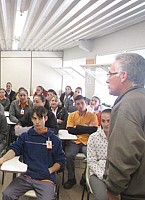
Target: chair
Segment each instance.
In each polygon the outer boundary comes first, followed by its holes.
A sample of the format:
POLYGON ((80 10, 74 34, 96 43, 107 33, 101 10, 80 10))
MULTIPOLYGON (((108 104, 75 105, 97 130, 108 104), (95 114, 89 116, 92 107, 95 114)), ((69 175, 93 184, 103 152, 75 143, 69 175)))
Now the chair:
MULTIPOLYGON (((29 197, 37 198, 36 194, 34 190, 31 190, 27 191, 24 195, 24 196, 29 197)), ((54 189, 55 191, 54 190, 54 195, 56 200, 59 200, 59 186, 57 183, 54 189)))
MULTIPOLYGON (((78 153, 76 156, 76 158, 81 159, 86 159, 86 156, 82 153, 78 153)), ((62 186, 64 183, 64 176, 65 166, 63 170, 62 181, 62 186)))
POLYGON ((89 200, 89 196, 91 192, 93 195, 93 192, 90 185, 89 178, 90 177, 89 172, 89 167, 87 163, 86 170, 86 184, 83 189, 81 200, 85 199, 84 198, 85 189, 87 192, 87 200, 89 200))
MULTIPOLYGON (((17 173, 25 173, 27 170, 27 165, 21 162, 20 162, 19 158, 20 160, 20 156, 15 156, 15 157, 11 159, 4 162, 1 167, 1 171, 4 173, 5 172, 11 172, 16 174, 17 173)), ((31 191, 26 192, 24 195, 28 197, 33 197, 37 198, 34 190, 29 190, 31 191)), ((59 186, 60 185, 56 184, 55 189, 55 199, 58 200, 59 200, 59 186)), ((2 182, 3 185, 4 180, 4 176, 2 182)), ((14 176, 13 177, 14 179, 14 176)))

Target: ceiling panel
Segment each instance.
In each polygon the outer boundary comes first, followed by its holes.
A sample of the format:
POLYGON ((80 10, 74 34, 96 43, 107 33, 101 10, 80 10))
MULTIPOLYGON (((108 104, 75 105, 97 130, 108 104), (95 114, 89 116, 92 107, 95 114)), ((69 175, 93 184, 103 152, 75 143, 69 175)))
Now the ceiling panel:
POLYGON ((17 43, 17 50, 39 50, 43 51, 52 50, 61 50, 73 47, 78 45, 80 40, 92 40, 125 28, 141 22, 145 20, 145 0, 77 0, 0 0, 0 50, 13 50, 13 42, 17 43), (20 19, 22 15, 23 17, 23 12, 27 11, 27 15, 21 35, 17 36, 15 35, 16 17, 16 11, 20 11, 20 19))

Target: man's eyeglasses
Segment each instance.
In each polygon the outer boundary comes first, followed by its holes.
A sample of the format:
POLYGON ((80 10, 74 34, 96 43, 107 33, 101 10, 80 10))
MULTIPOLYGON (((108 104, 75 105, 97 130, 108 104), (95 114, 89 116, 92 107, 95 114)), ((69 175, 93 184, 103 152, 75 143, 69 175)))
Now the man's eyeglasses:
POLYGON ((114 73, 109 72, 107 75, 108 78, 113 75, 119 74, 117 73, 119 72, 114 72, 114 73))

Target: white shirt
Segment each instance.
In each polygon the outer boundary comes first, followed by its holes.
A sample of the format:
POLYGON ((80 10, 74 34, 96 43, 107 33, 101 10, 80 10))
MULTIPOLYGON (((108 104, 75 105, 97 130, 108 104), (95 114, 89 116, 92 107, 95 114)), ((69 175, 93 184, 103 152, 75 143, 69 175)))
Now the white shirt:
POLYGON ((52 107, 51 110, 57 119, 57 114, 58 106, 54 111, 52 107))
POLYGON ((107 138, 104 132, 100 127, 97 132, 94 133, 90 135, 87 146, 87 162, 89 166, 90 170, 90 175, 95 174, 98 178, 102 180, 105 169, 106 160, 107 156, 107 151, 108 143, 107 138))
POLYGON ((99 106, 97 110, 93 107, 89 105, 87 105, 87 111, 88 111, 95 114, 99 113, 100 110, 102 112, 105 108, 106 110, 106 107, 102 105, 99 106))

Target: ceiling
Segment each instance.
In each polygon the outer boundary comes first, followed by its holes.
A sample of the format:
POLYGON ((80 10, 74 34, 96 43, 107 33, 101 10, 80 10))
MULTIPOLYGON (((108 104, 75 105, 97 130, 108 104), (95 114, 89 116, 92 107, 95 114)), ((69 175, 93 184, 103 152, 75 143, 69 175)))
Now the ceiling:
POLYGON ((80 41, 89 41, 114 32, 144 21, 145 21, 145 0, 0 0, 0 50, 12 50, 13 42, 17 42, 18 46, 17 50, 39 50, 43 51, 52 50, 61 50, 70 48, 79 45, 80 41), (16 18, 16 11, 19 10, 23 13, 24 11, 28 11, 25 23, 23 29, 22 34, 17 38, 14 33, 16 18))

